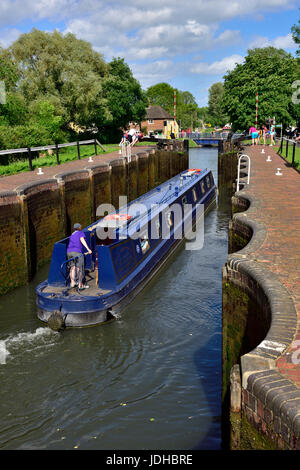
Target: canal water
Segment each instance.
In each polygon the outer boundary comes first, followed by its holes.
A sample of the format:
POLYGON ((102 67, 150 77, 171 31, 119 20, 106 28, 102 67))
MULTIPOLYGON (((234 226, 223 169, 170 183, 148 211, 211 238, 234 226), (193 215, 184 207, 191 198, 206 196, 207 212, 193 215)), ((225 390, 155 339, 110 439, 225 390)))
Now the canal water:
MULTIPOLYGON (((30 285, 17 289, 0 299, 0 449, 24 449, 143 450, 172 450, 221 449, 221 269, 227 257, 227 234, 230 205, 221 200, 206 216, 203 248, 197 251, 181 248, 164 268, 127 308, 120 319, 105 325, 81 329, 71 329, 58 334, 40 323, 36 316, 35 303, 35 286, 47 277, 48 266, 41 270, 30 285)), ((190 168, 211 168, 217 182, 217 150, 213 148, 190 149, 190 168)))

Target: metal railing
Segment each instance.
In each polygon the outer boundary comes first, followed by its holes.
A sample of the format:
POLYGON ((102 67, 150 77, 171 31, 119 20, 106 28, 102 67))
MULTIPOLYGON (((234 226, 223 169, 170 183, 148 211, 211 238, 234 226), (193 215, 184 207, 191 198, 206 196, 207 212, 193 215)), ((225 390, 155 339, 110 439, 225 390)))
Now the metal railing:
POLYGON ((131 160, 131 147, 130 142, 126 141, 121 143, 121 149, 120 151, 122 155, 122 157, 124 157, 128 159, 128 162, 132 161, 131 160))
POLYGON ((203 132, 201 133, 197 132, 193 132, 188 135, 191 139, 218 139, 227 140, 233 134, 230 132, 220 132, 217 131, 213 132, 203 132))
MULTIPOLYGON (((29 168, 33 172, 32 159, 33 161, 32 152, 37 152, 45 150, 55 150, 56 159, 58 165, 60 164, 59 155, 59 149, 67 147, 76 146, 77 148, 77 156, 80 161, 81 156, 80 153, 80 146, 83 145, 94 144, 95 151, 95 155, 97 155, 97 144, 104 152, 106 151, 100 142, 96 139, 91 140, 79 141, 62 144, 56 144, 43 146, 23 148, 16 149, 0 150, 0 157, 3 155, 9 155, 21 153, 28 153, 29 168)), ((0 162, 1 165, 1 159, 0 162)))
POLYGON ((238 165, 237 183, 237 192, 239 191, 240 185, 240 172, 241 168, 240 168, 242 160, 245 159, 245 156, 248 160, 248 167, 247 182, 248 186, 250 182, 250 175, 251 161, 249 156, 245 154, 243 154, 239 156, 238 165))
POLYGON ((297 143, 295 140, 289 139, 285 137, 282 137, 281 139, 280 146, 277 153, 284 158, 286 158, 287 159, 289 155, 289 151, 292 146, 292 155, 291 162, 292 166, 295 166, 295 154, 297 143), (283 153, 285 150, 285 155, 283 155, 283 153))

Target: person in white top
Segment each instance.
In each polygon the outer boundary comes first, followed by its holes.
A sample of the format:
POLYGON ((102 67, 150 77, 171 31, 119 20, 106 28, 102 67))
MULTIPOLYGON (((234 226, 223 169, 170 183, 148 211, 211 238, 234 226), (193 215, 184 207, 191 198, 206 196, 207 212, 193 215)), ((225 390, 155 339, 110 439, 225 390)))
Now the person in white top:
POLYGON ((128 133, 128 139, 130 143, 131 147, 132 145, 133 147, 138 140, 138 132, 135 128, 131 128, 128 133))

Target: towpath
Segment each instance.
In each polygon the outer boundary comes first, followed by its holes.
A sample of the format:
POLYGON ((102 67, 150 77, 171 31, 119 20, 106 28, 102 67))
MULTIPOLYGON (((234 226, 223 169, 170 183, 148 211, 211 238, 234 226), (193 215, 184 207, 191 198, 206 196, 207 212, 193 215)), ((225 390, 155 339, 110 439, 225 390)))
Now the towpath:
POLYGON ((261 263, 277 276, 289 293, 294 303, 297 314, 297 326, 293 341, 283 355, 278 358, 276 364, 281 373, 293 382, 296 386, 300 387, 300 174, 287 163, 272 147, 259 145, 254 147, 246 147, 243 152, 251 158, 251 170, 250 185, 246 192, 252 194, 259 202, 259 209, 255 214, 251 213, 251 219, 264 224, 267 234, 263 243, 251 256, 257 263, 261 263), (277 175, 279 167, 281 175, 277 175), (265 153, 261 153, 264 147, 265 153), (269 155, 271 160, 267 161, 269 155))
MULTIPOLYGON (((82 159, 68 162, 59 165, 48 167, 42 167, 43 174, 38 176, 38 170, 22 172, 14 175, 4 176, 0 177, 0 193, 14 190, 21 185, 33 182, 52 178, 57 174, 69 171, 80 170, 90 167, 91 165, 108 163, 123 156, 119 154, 119 150, 111 153, 106 153, 99 155, 93 156, 93 163, 88 162, 88 157, 80 158, 82 159)), ((147 146, 132 147, 132 155, 154 148, 147 146)))

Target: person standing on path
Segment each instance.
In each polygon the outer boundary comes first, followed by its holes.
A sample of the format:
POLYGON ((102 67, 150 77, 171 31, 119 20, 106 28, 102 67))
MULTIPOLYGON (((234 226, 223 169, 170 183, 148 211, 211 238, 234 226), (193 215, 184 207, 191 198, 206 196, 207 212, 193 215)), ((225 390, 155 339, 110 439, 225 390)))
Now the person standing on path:
POLYGON ((76 279, 78 279, 78 286, 79 290, 89 288, 89 286, 83 284, 84 272, 84 261, 83 248, 84 246, 89 254, 93 253, 89 248, 86 242, 84 233, 81 229, 81 224, 75 222, 74 227, 75 231, 71 235, 69 240, 69 244, 67 250, 67 259, 77 258, 74 260, 70 261, 70 277, 71 281, 70 286, 72 288, 76 286, 76 279))
POLYGON ((128 140, 131 146, 134 145, 135 142, 136 130, 134 127, 132 128, 128 131, 128 140))
POLYGON ((266 138, 268 130, 266 126, 264 125, 263 124, 262 129, 263 145, 266 145, 266 138))
POLYGON ((252 145, 253 147, 256 143, 257 145, 258 132, 256 128, 257 127, 251 126, 249 130, 249 135, 251 135, 252 141, 252 145))
POLYGON ((275 145, 274 139, 275 133, 275 127, 276 126, 272 125, 270 127, 270 135, 271 141, 270 146, 275 145))

